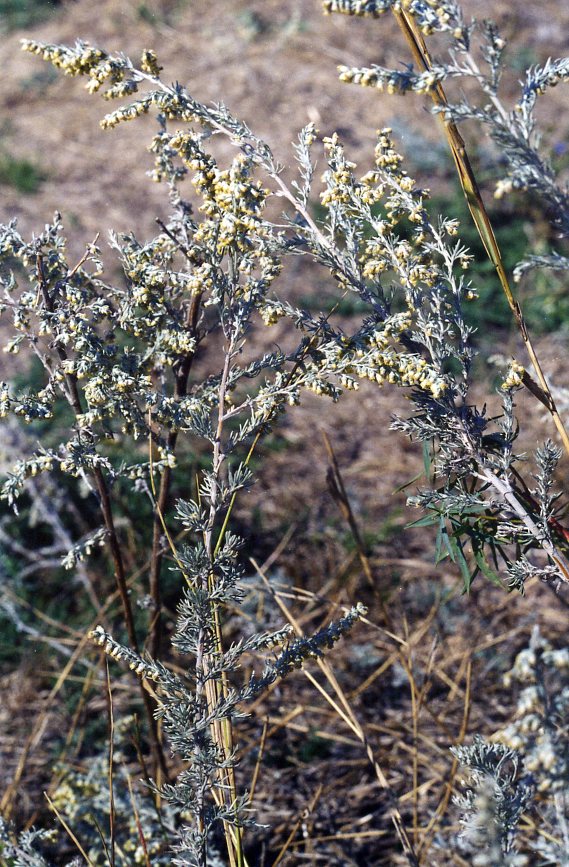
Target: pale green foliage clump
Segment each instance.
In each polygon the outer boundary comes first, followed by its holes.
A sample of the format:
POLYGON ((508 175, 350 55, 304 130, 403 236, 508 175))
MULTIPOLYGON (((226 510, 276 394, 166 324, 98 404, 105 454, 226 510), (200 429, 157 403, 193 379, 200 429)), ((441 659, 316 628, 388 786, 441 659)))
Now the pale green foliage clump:
POLYGON ((468 788, 465 794, 455 799, 461 811, 461 822, 463 829, 460 840, 463 848, 472 856, 472 864, 476 867, 523 867, 529 863, 527 857, 516 850, 515 839, 518 824, 522 815, 531 802, 533 792, 532 779, 523 777, 523 766, 517 753, 501 744, 491 744, 475 736, 472 746, 455 748, 451 751, 470 772, 468 788))
POLYGON ((504 677, 504 686, 510 690, 515 683, 519 689, 514 719, 487 741, 475 736, 472 746, 451 749, 453 753, 468 773, 463 794, 455 799, 461 815, 460 847, 471 855, 475 866, 521 867, 536 863, 566 865, 569 857, 569 822, 567 796, 569 775, 567 722, 569 706, 569 651, 566 647, 557 649, 544 639, 536 626, 528 646, 519 652, 512 667, 504 677), (524 813, 537 823, 541 832, 538 836, 530 835, 520 824, 524 813))
POLYGON ((147 786, 139 784, 137 779, 130 776, 127 769, 129 762, 129 738, 135 722, 132 718, 126 717, 115 726, 112 765, 113 799, 111 804, 109 785, 109 756, 103 753, 91 760, 88 767, 58 769, 58 783, 50 799, 53 806, 69 827, 74 828, 92 865, 106 865, 109 857, 101 845, 101 829, 107 827, 112 814, 114 821, 114 836, 116 843, 116 865, 147 864, 149 858, 153 865, 171 865, 171 840, 175 837, 181 816, 165 801, 158 809, 147 786))
POLYGON ((0 816, 0 864, 12 867, 49 867, 48 863, 39 850, 42 842, 50 841, 53 836, 51 832, 35 829, 23 832, 19 835, 15 835, 0 816))
POLYGON ((517 703, 516 719, 495 736, 499 741, 523 754, 526 768, 536 776, 538 792, 558 792, 565 789, 569 775, 569 734, 564 726, 569 710, 569 652, 568 648, 554 649, 540 634, 536 627, 529 646, 518 654, 513 667, 505 676, 504 683, 507 688, 516 683, 522 687, 517 703))

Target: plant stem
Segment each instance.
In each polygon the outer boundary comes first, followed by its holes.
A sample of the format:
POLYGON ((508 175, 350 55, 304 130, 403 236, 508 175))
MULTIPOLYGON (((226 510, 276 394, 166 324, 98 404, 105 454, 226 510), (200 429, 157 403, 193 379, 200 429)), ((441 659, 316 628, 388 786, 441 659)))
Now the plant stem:
MULTIPOLYGON (((538 383, 534 382, 526 371, 523 380, 524 384, 550 412, 566 452, 569 456, 569 436, 558 411, 530 337, 520 306, 511 289, 497 242, 466 149, 465 143, 455 123, 444 114, 449 105, 443 88, 439 81, 430 92, 433 102, 443 110, 440 115, 454 160, 461 185, 471 214, 489 258, 495 268, 508 303, 519 329, 531 362, 537 374, 538 383)), ((425 71, 431 70, 432 63, 421 32, 410 14, 399 10, 392 10, 409 45, 416 62, 425 71)))
MULTIPOLYGON (((215 519, 218 512, 218 479, 225 457, 222 448, 222 438, 227 386, 235 345, 235 339, 233 335, 225 352, 225 357, 218 395, 218 417, 213 448, 212 469, 215 480, 210 507, 208 526, 204 534, 204 542, 211 566, 208 581, 210 592, 214 579, 214 564, 218 545, 214 543, 214 529, 215 519)), ((230 864, 236 867, 243 867, 244 859, 241 829, 236 826, 234 835, 231 828, 225 824, 224 829, 230 864)), ((226 760, 231 756, 234 746, 232 727, 230 720, 212 723, 212 733, 214 740, 221 749, 226 760)), ((237 794, 234 770, 230 765, 220 770, 220 778, 219 785, 225 801, 236 802, 237 794)), ((227 692, 228 686, 226 677, 222 675, 217 681, 208 680, 208 701, 211 711, 227 692)), ((222 653, 222 630, 218 606, 214 606, 212 611, 215 652, 222 653)))
MULTIPOLYGON (((149 642, 149 651, 151 656, 156 659, 159 655, 162 625, 160 575, 163 558, 163 550, 162 539, 163 533, 162 518, 166 514, 172 477, 171 467, 165 466, 162 474, 158 496, 156 503, 153 524, 153 537, 149 579, 149 590, 153 603, 154 613, 149 642)), ((189 377, 195 355, 195 350, 184 357, 176 374, 174 393, 174 397, 179 400, 186 396, 189 377)), ((189 307, 186 325, 190 332, 195 333, 199 315, 201 295, 193 297, 189 307)), ((178 437, 178 430, 171 430, 168 435, 167 442, 169 452, 174 452, 178 437)))

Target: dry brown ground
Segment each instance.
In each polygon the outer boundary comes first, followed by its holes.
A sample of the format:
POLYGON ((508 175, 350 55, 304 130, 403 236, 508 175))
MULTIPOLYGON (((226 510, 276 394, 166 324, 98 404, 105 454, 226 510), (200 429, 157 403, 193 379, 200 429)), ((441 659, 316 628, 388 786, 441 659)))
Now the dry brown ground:
MULTIPOLYGON (((144 173, 150 166, 150 156, 142 153, 152 126, 136 123, 104 134, 97 124, 107 107, 101 100, 84 94, 82 82, 51 76, 46 64, 17 50, 21 35, 68 44, 78 38, 138 57, 144 47, 155 47, 169 79, 182 81, 200 100, 222 100, 267 140, 283 164, 290 165, 290 144, 301 126, 314 119, 324 135, 339 130, 357 159, 370 156, 375 128, 393 122, 416 165, 429 155, 420 143, 426 131, 432 141, 440 140, 434 124, 425 117, 424 99, 408 95, 404 101, 339 83, 335 70, 337 64, 374 62, 397 66, 407 57, 394 21, 387 16, 379 22, 321 15, 319 0, 236 0, 173 2, 166 0, 102 0, 95 5, 85 0, 70 0, 50 22, 0 40, 3 87, 0 92, 0 109, 5 147, 15 154, 27 156, 46 170, 49 178, 37 195, 25 198, 9 187, 2 190, 0 220, 18 216, 24 229, 32 231, 49 219, 56 208, 62 211, 73 242, 80 247, 96 233, 117 230, 152 231, 154 218, 164 207, 161 191, 148 183, 144 173), (152 26, 139 16, 142 6, 155 15, 152 26)), ((561 3, 532 4, 478 0, 472 11, 479 18, 493 16, 523 50, 526 62, 537 62, 560 53, 567 41, 569 6, 561 3)), ((548 98, 550 117, 558 127, 565 95, 553 90, 548 98)))
MULTIPOLYGON (((407 826, 419 842, 452 777, 448 746, 458 739, 469 707, 467 733, 491 734, 512 712, 514 697, 501 686, 501 676, 536 624, 558 641, 566 631, 566 610, 544 586, 533 586, 525 599, 513 599, 479 582, 470 597, 460 596, 455 571, 445 563, 433 566, 431 532, 404 530, 413 517, 396 488, 421 471, 419 450, 388 429, 392 413, 406 409, 403 395, 366 387, 334 408, 313 397, 291 415, 282 430, 283 451, 266 451, 257 482, 237 517, 254 524, 260 558, 272 557, 269 572, 304 626, 313 626, 330 615, 334 604, 362 598, 369 606, 369 623, 333 655, 335 669, 401 806, 407 826), (358 522, 369 540, 375 588, 368 587, 344 522, 328 490, 322 430, 330 436, 358 522), (414 715, 411 698, 422 694, 414 715)), ((376 126, 392 123, 412 150, 419 148, 418 132, 425 128, 433 149, 439 136, 420 99, 394 100, 336 82, 335 64, 368 61, 396 64, 405 54, 393 23, 322 18, 317 0, 231 2, 144 3, 156 15, 152 25, 140 17, 141 2, 67 2, 59 15, 26 35, 63 43, 79 37, 137 56, 143 47, 155 47, 170 78, 185 82, 200 99, 222 99, 268 141, 284 164, 290 162, 290 144, 302 124, 315 119, 323 134, 339 128, 357 158, 367 158, 376 126)), ((16 33, 0 41, 3 82, 0 97, 6 148, 43 166, 49 177, 34 197, 3 187, 0 221, 16 215, 27 232, 42 226, 56 208, 62 211, 75 253, 99 231, 133 229, 142 235, 153 231, 154 217, 163 213, 162 191, 145 179, 151 160, 143 151, 152 126, 141 122, 104 133, 97 126, 105 104, 83 92, 81 82, 51 78, 42 62, 18 52, 16 33)), ((402 863, 388 817, 388 802, 372 773, 360 743, 299 674, 259 707, 245 729, 242 780, 250 779, 263 720, 268 719, 267 758, 255 804, 272 831, 260 834, 254 864, 268 864, 299 820, 287 864, 385 865, 402 863)), ((24 824, 41 804, 41 789, 50 783, 46 757, 57 750, 56 732, 66 729, 65 715, 49 701, 39 664, 3 677, 0 715, 3 780, 11 780, 38 709, 48 707, 44 736, 33 747, 16 802, 15 817, 24 824)), ((474 10, 479 18, 492 14, 525 50, 530 63, 561 52, 569 31, 568 4, 479 1, 474 10)), ((424 865, 461 864, 436 838, 422 852, 424 865)), ((561 345, 549 341, 543 347, 546 368, 567 383, 561 345)), ((522 406, 528 448, 543 436, 539 414, 529 404, 522 406)), ((550 96, 550 117, 562 114, 564 96, 558 90, 550 96)), ((60 662, 43 651, 40 663, 53 673, 60 662)), ((259 607, 261 592, 252 578, 251 611, 259 607)), ((292 290, 306 293, 302 274, 296 272, 292 290)), ((101 699, 95 693, 86 711, 100 713, 101 699)), ((412 154, 420 165, 425 146, 412 154)))

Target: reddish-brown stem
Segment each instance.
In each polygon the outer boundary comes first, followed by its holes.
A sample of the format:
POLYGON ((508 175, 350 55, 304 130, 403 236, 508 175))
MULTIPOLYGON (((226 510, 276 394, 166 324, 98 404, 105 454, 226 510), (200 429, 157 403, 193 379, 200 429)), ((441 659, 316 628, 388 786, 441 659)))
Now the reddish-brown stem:
POLYGON ((139 652, 139 647, 130 600, 123 558, 115 526, 108 486, 100 467, 95 467, 93 473, 99 499, 99 503, 108 536, 109 546, 114 566, 116 584, 121 600, 126 628, 130 645, 135 652, 139 652))
MULTIPOLYGON (((158 658, 162 631, 162 622, 161 607, 162 603, 160 575, 163 558, 163 530, 160 516, 165 514, 170 491, 171 475, 171 467, 165 467, 162 474, 159 493, 155 506, 153 525, 153 536, 149 578, 149 591, 154 611, 150 632, 148 645, 150 655, 154 658, 158 658)), ((168 438, 168 446, 170 451, 175 447, 176 436, 171 434, 168 438)))

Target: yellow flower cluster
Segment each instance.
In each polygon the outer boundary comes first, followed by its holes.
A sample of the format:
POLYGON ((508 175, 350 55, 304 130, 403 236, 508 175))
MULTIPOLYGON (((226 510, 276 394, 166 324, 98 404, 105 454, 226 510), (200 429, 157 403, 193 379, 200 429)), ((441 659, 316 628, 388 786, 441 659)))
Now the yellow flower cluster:
POLYGON ((549 87, 555 87, 559 84, 569 80, 569 66, 565 60, 552 62, 548 60, 542 69, 536 67, 534 78, 530 85, 525 86, 522 99, 514 108, 515 112, 523 112, 525 103, 531 102, 534 96, 543 95, 549 87))
POLYGON ((325 15, 335 12, 360 17, 371 17, 376 18, 395 5, 391 0, 324 0, 322 6, 325 15))
MULTIPOLYGON (((393 181, 397 183, 401 192, 412 193, 416 182, 400 169, 403 158, 394 148, 391 138, 391 128, 384 128, 377 131, 377 140, 374 152, 375 169, 368 172, 361 177, 360 182, 362 189, 361 199, 370 205, 378 202, 383 198, 387 184, 391 190, 393 181), (385 176, 389 174, 389 182, 385 176)), ((390 223, 384 223, 380 235, 389 228, 390 223)), ((390 211, 390 202, 392 195, 386 201, 386 207, 390 211)), ((393 199, 393 210, 399 203, 393 199)))
MULTIPOLYGON (((47 45, 32 39, 22 39, 21 44, 22 50, 41 56, 45 60, 50 62, 57 68, 63 70, 65 74, 73 76, 88 74, 103 61, 107 59, 108 55, 100 49, 95 48, 85 43, 79 43, 75 49, 56 45, 47 45)), ((109 75, 112 70, 109 64, 109 75)))
POLYGON ((429 35, 438 30, 450 31, 455 39, 462 40, 467 36, 467 31, 456 19, 456 9, 454 5, 443 0, 401 0, 323 0, 323 10, 326 15, 335 12, 352 16, 377 18, 384 13, 390 10, 396 12, 404 11, 415 19, 423 34, 429 35))
POLYGON ((386 383, 410 387, 417 387, 432 394, 436 398, 440 397, 447 388, 447 383, 429 364, 425 359, 411 354, 398 352, 394 349, 383 349, 366 353, 363 361, 353 363, 353 369, 358 375, 382 385, 386 383))
POLYGON ((279 320, 287 315, 285 308, 277 301, 268 298, 259 310, 260 315, 263 321, 266 326, 271 326, 277 323, 279 320))
MULTIPOLYGON (((200 138, 196 133, 177 130, 169 140, 168 145, 177 152, 185 166, 196 173, 192 180, 195 189, 200 195, 207 191, 211 197, 213 193, 212 187, 216 177, 217 167, 214 159, 201 148, 200 138)), ((152 148, 154 150, 162 144, 158 136, 152 148)))
POLYGON ((400 189, 404 192, 412 193, 416 182, 406 174, 401 168, 403 157, 395 150, 391 136, 393 130, 389 127, 385 127, 377 131, 377 141, 374 150, 374 161, 378 170, 382 170, 389 173, 399 184, 400 189))
POLYGON ((194 269, 188 277, 186 284, 186 289, 193 295, 199 295, 212 290, 214 285, 213 274, 214 274, 213 267, 208 263, 204 263, 194 269))
MULTIPOLYGON (((410 313, 406 312, 391 316, 383 324, 367 335, 366 340, 356 347, 347 340, 343 343, 335 341, 321 348, 326 360, 322 369, 337 371, 341 385, 345 388, 352 390, 358 388, 356 377, 370 380, 380 385, 387 383, 405 387, 416 387, 428 392, 436 398, 440 397, 448 387, 446 381, 423 357, 406 352, 402 352, 393 344, 401 333, 408 330, 411 325, 410 313)), ((320 367, 315 362, 311 370, 313 381, 306 384, 318 394, 330 393, 330 386, 322 381, 320 367)))
POLYGON ((148 113, 149 109, 156 100, 151 96, 141 98, 130 104, 122 107, 111 113, 106 115, 100 122, 100 126, 104 129, 112 129, 120 123, 124 121, 129 121, 148 113))
MULTIPOLYGON (((191 122, 197 120, 192 110, 185 107, 179 95, 171 92, 153 91, 132 103, 122 107, 104 117, 100 123, 103 129, 110 129, 122 122, 132 120, 148 112, 152 105, 167 118, 191 122)), ((135 92, 137 88, 136 80, 132 77, 125 85, 125 93, 135 92)), ((120 89, 115 92, 112 87, 108 95, 109 99, 120 94, 120 89)), ((89 73, 93 76, 98 74, 98 70, 96 69, 89 73)))
POLYGON ((244 154, 238 154, 233 161, 231 167, 226 170, 220 170, 212 157, 203 151, 196 135, 179 131, 171 138, 169 145, 178 152, 185 165, 197 174, 191 179, 195 189, 205 199, 201 209, 210 216, 220 210, 231 210, 245 215, 256 216, 261 209, 269 192, 258 182, 253 181, 250 177, 250 159, 244 154))
MULTIPOLYGON (((121 76, 117 70, 113 76, 113 63, 109 60, 105 59, 100 62, 89 70, 89 81, 86 86, 87 91, 91 94, 97 93, 105 83, 112 75, 115 83, 124 76, 124 71, 121 76)), ((74 74, 81 74, 79 72, 74 74)))
POLYGON ((5 382, 0 382, 0 418, 6 417, 9 411, 10 406, 9 389, 9 385, 5 382))
POLYGON ((41 453, 33 456, 33 458, 29 459, 25 462, 25 474, 26 478, 31 477, 35 477, 40 474, 46 472, 51 472, 53 469, 53 457, 48 453, 41 453))
POLYGON ((258 235, 261 228, 260 215, 269 192, 261 183, 251 178, 251 159, 241 152, 234 159, 228 170, 219 169, 214 159, 201 148, 200 138, 196 134, 178 131, 171 138, 169 144, 179 155, 184 165, 195 173, 191 180, 202 201, 199 211, 216 220, 215 225, 206 221, 199 226, 195 236, 197 242, 206 242, 214 240, 219 255, 234 245, 242 252, 249 252, 252 246, 246 235, 258 235))
MULTIPOLYGON (((120 81, 107 89, 103 94, 103 98, 108 101, 115 99, 120 99, 138 92, 138 85, 132 78, 125 81, 120 81)), ((89 84, 87 88, 92 91, 89 84)))
POLYGON ((324 137, 323 142, 330 168, 322 176, 322 182, 327 184, 327 188, 320 194, 321 204, 326 207, 332 203, 349 203, 353 195, 355 187, 355 182, 352 170, 356 164, 345 159, 343 147, 340 143, 336 132, 330 137, 324 137))
POLYGON ((313 145, 317 138, 319 130, 316 127, 315 123, 311 121, 304 129, 304 144, 309 148, 313 145))
POLYGON ((160 332, 160 347, 168 350, 171 352, 179 355, 184 354, 184 355, 194 351, 196 342, 194 337, 188 331, 184 330, 162 329, 160 332))
POLYGON ((158 63, 157 56, 155 52, 151 49, 147 49, 142 52, 141 59, 141 69, 145 72, 157 78, 159 75, 162 68, 158 63))
MULTIPOLYGON (((76 817, 80 806, 75 789, 66 781, 62 781, 56 788, 51 797, 51 802, 56 809, 64 814, 69 820, 73 821, 76 817)), ((84 790, 81 795, 88 794, 84 790)))
POLYGON ((420 74, 416 74, 409 72, 401 72, 377 66, 373 67, 353 68, 342 65, 338 67, 340 81, 377 89, 391 95, 396 94, 403 95, 411 91, 418 94, 425 93, 430 93, 445 76, 444 69, 432 69, 420 74))
POLYGON ((84 396, 90 407, 91 406, 101 406, 105 404, 107 400, 107 394, 104 385, 105 377, 98 378, 94 378, 87 383, 86 384, 84 390, 84 396))
POLYGON ((343 388, 347 390, 354 390, 354 391, 359 389, 359 385, 358 381, 351 376, 347 374, 342 374, 340 377, 340 382, 343 388))
POLYGON ((495 188, 494 194, 494 198, 500 199, 507 195, 511 193, 513 189, 513 183, 511 178, 505 178, 497 181, 495 188))
POLYGON ((312 376, 307 380, 305 384, 308 389, 319 396, 325 396, 334 397, 335 392, 331 384, 316 376, 312 376))
POLYGON ((84 395, 90 408, 102 406, 110 399, 111 395, 130 395, 140 388, 152 388, 151 378, 138 372, 136 376, 127 373, 119 367, 114 366, 111 371, 102 370, 87 380, 84 386, 84 395))
POLYGON ((381 237, 374 237, 365 242, 360 260, 362 267, 362 273, 367 279, 372 279, 389 270, 395 270, 403 287, 408 289, 415 286, 420 282, 432 287, 438 276, 438 269, 431 261, 424 261, 424 256, 416 254, 411 244, 407 241, 399 241, 392 244, 381 237))
POLYGON ((101 646, 106 654, 118 661, 128 661, 129 668, 142 678, 157 681, 158 677, 154 669, 140 658, 133 658, 134 654, 127 651, 114 641, 110 635, 106 633, 102 626, 98 625, 91 631, 90 636, 96 645, 101 646))
POLYGON ((521 387, 523 383, 522 378, 523 374, 525 371, 524 367, 514 359, 510 363, 508 373, 501 385, 502 390, 510 390, 521 387))
MULTIPOLYGON (((105 52, 86 43, 79 43, 73 48, 62 46, 46 44, 30 39, 24 39, 21 44, 23 50, 36 54, 71 76, 88 75, 87 90, 91 93, 97 93, 106 82, 111 85, 104 95, 105 99, 121 98, 136 92, 138 88, 136 77, 125 59, 118 57, 112 58, 105 52)), ((148 104, 143 100, 134 106, 121 109, 104 119, 103 128, 112 127, 122 120, 128 120, 148 110, 148 104)), ((147 74, 158 77, 161 68, 158 64, 155 52, 151 50, 144 50, 141 59, 141 69, 147 74)))

